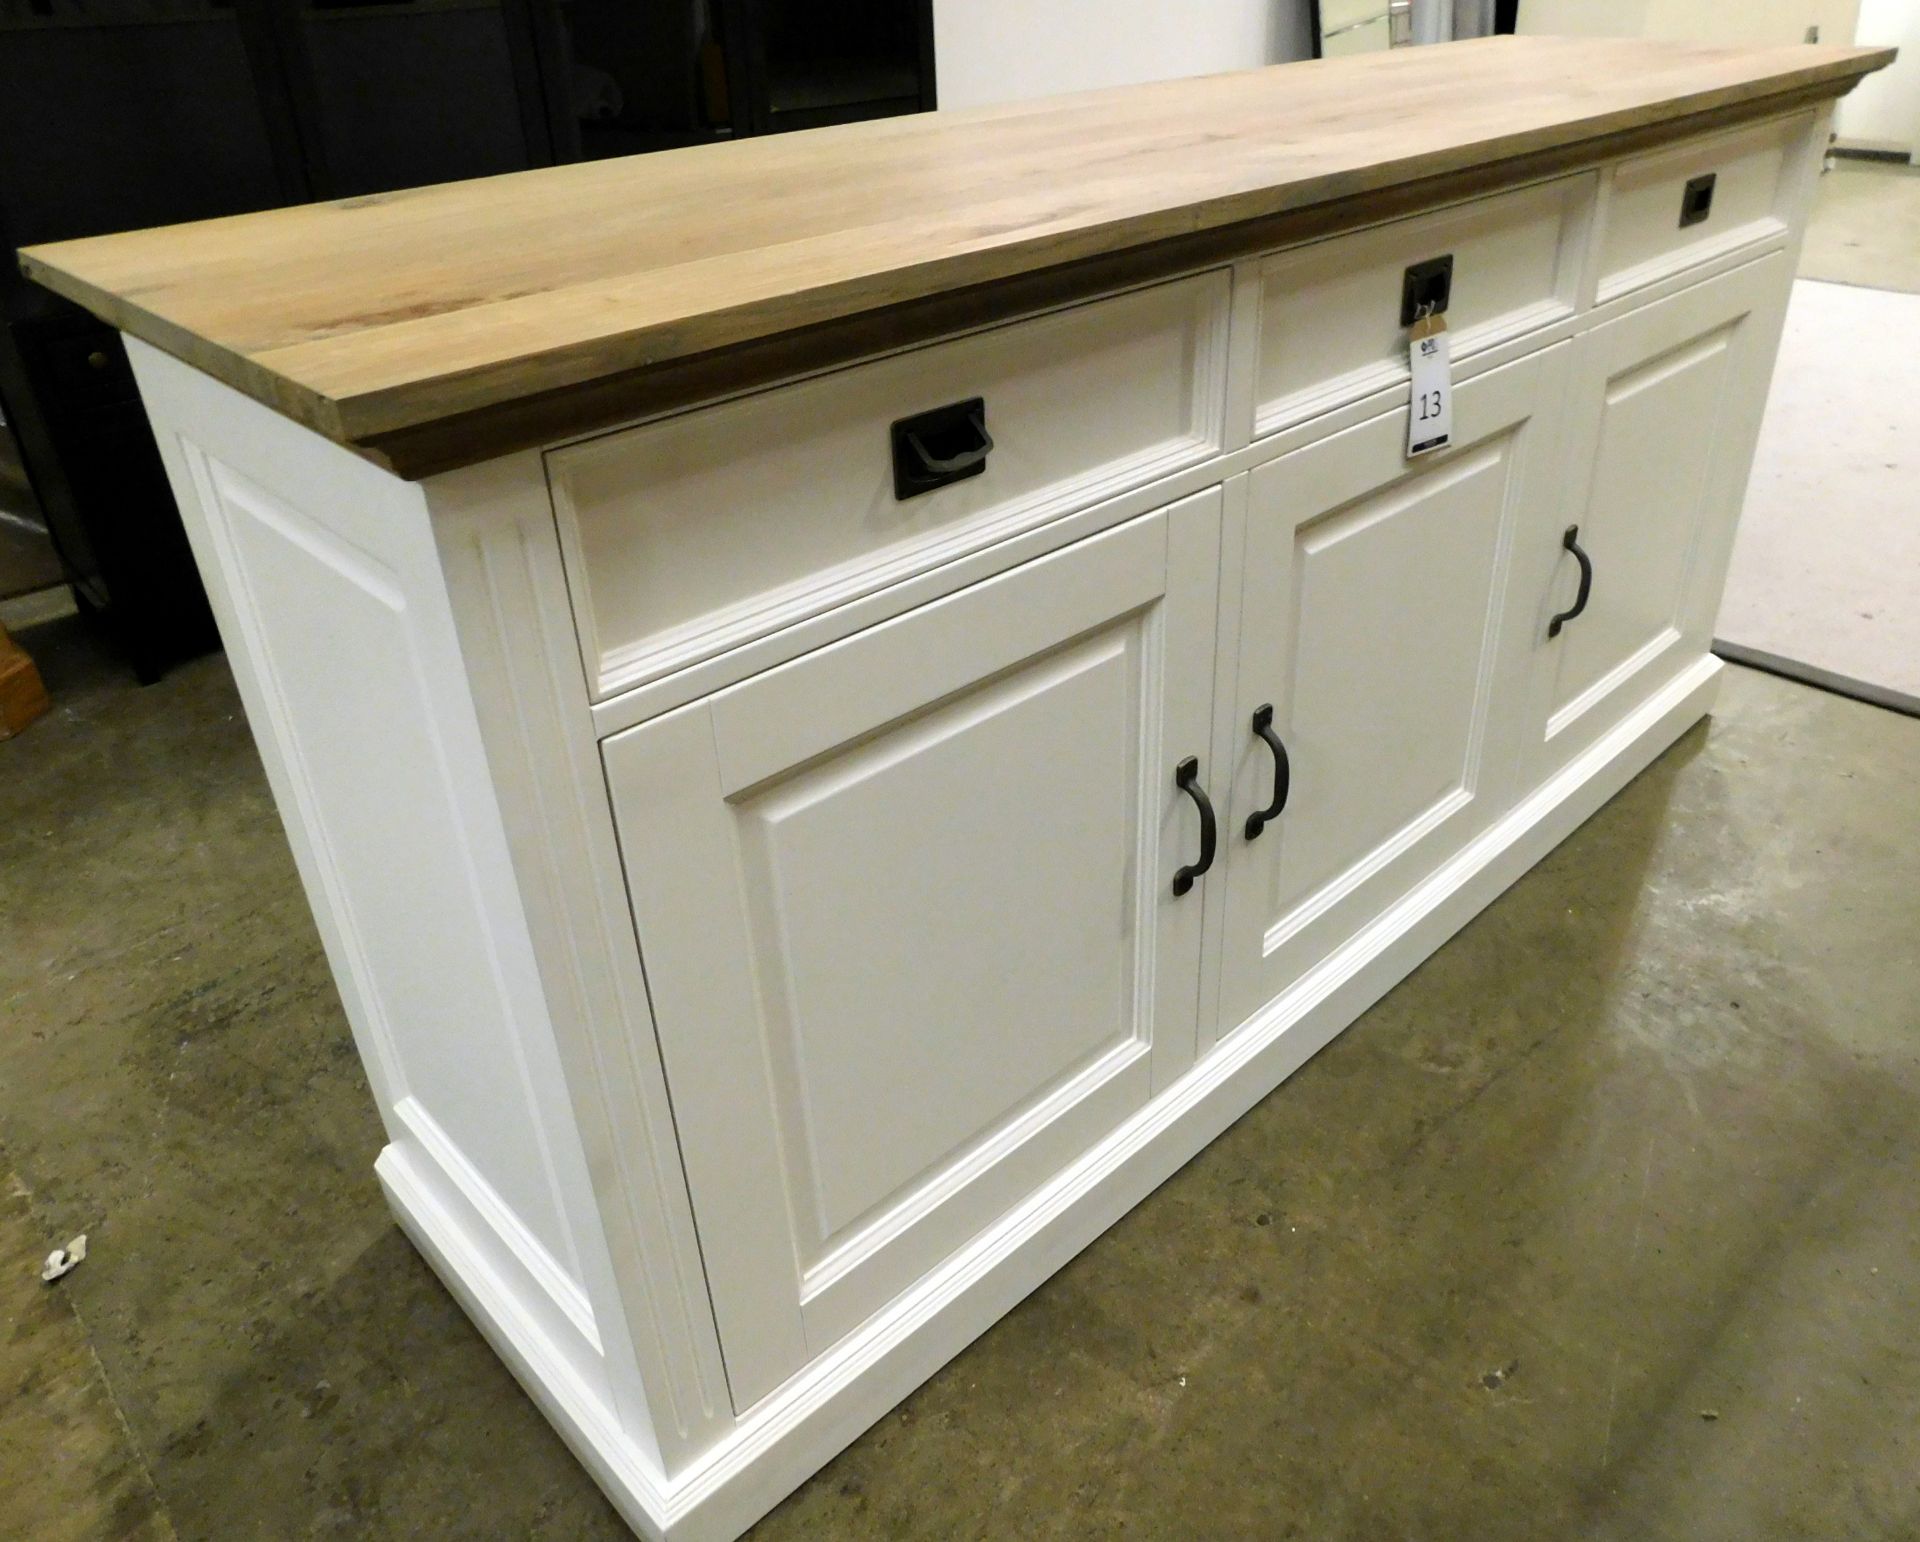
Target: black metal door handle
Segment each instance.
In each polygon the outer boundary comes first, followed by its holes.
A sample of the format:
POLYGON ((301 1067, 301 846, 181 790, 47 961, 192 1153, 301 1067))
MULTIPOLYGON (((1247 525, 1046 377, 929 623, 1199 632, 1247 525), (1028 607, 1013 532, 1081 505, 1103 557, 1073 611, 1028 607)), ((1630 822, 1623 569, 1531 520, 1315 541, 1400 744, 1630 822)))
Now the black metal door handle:
POLYGON ((1250 814, 1245 825, 1246 839, 1250 841, 1258 838, 1267 824, 1284 811, 1290 791, 1290 761, 1282 740, 1272 730, 1274 710, 1271 704, 1263 704, 1252 714, 1251 729, 1271 750, 1275 763, 1274 797, 1267 808, 1250 814))
POLYGON ((1177 896, 1183 896, 1192 889, 1195 879, 1205 874, 1213 864, 1216 852, 1217 830, 1214 810, 1204 790, 1199 784, 1199 763, 1196 757, 1188 757, 1176 768, 1176 786, 1190 796, 1198 807, 1201 819, 1201 849, 1198 862, 1178 868, 1172 883, 1172 891, 1177 896))
POLYGON ((1567 528, 1563 538, 1563 547, 1575 557, 1579 565, 1580 576, 1577 594, 1571 608, 1552 617, 1547 632, 1549 639, 1557 637, 1567 622, 1580 616, 1588 605, 1592 585, 1593 569, 1591 560, 1578 543, 1578 525, 1572 525, 1567 528))

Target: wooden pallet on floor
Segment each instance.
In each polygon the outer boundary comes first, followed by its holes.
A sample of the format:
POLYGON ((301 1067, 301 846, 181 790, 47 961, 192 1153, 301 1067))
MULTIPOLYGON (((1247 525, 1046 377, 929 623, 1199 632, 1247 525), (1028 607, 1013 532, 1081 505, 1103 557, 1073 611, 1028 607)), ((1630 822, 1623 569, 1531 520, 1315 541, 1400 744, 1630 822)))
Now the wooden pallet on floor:
POLYGON ((39 673, 30 656, 14 642, 4 627, 0 625, 0 739, 9 738, 20 732, 48 709, 50 703, 39 673))

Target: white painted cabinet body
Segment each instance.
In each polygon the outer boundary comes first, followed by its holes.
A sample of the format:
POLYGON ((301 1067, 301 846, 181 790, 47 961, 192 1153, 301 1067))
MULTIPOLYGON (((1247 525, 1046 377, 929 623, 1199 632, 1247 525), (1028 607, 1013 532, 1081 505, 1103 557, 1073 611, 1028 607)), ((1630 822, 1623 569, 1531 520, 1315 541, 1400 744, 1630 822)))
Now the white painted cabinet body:
POLYGON ((406 483, 140 342, 130 346, 392 1140, 378 1165, 398 1215, 637 1529, 677 1540, 732 1537, 1286 1077, 1702 715, 1715 687, 1708 640, 1827 115, 1802 103, 1734 130, 1506 180, 1321 240, 1225 256, 811 375, 406 483), (1456 257, 1454 444, 1409 461, 1401 275, 1446 252, 1456 257), (981 473, 908 499, 891 479, 890 419, 980 398, 981 473))

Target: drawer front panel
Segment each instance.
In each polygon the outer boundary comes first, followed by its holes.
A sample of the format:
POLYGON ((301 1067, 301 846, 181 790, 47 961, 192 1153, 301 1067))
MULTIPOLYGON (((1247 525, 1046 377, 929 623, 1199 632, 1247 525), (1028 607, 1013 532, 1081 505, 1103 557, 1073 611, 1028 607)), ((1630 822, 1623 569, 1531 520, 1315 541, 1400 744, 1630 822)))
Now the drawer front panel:
POLYGON ((589 681, 599 700, 1220 452, 1230 277, 1223 269, 1137 290, 687 413, 552 452, 548 467, 589 681), (978 397, 994 446, 981 473, 905 500, 896 496, 891 426, 896 420, 978 397))
POLYGON ((1406 330, 1402 323, 1403 278, 1409 265, 1452 255, 1452 290, 1447 315, 1456 359, 1572 315, 1578 302, 1581 258, 1597 177, 1583 174, 1277 254, 1260 267, 1260 336, 1255 394, 1255 433, 1262 436, 1408 379, 1406 330))
POLYGON ((1811 117, 1802 115, 1700 140, 1622 163, 1615 169, 1603 219, 1598 300, 1604 302, 1745 245, 1786 234, 1794 150, 1811 125, 1811 117))

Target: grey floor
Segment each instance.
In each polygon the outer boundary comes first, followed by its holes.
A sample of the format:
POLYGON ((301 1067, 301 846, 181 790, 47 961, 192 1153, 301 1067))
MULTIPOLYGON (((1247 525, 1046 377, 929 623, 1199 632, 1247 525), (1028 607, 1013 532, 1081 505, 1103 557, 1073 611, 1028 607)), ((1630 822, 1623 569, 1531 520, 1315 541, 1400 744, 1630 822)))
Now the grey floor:
POLYGON ((1719 641, 1843 683, 1920 713, 1920 295, 1801 279, 1794 291, 1716 632, 1719 641))
POLYGON ((1920 168, 1842 160, 1822 179, 1801 262, 1717 630, 1721 651, 1920 714, 1920 405, 1920 168))
POLYGON ((1920 167, 1837 157, 1821 180, 1799 270, 1802 278, 1903 292, 1920 292, 1920 167))
MULTIPOLYGON (((1540 1539, 1765 1542, 1920 1537, 1920 725, 1919 721, 1736 668, 1719 710, 1285 1086, 773 1513, 756 1538, 1540 1539)), ((58 705, 0 753, 0 1167, 0 1538, 616 1538, 611 1510, 385 1215, 369 1167, 381 1137, 223 661, 206 658, 141 691, 65 621, 29 633, 58 705), (82 1230, 91 1256, 55 1287, 38 1283, 38 1258, 82 1230)))

